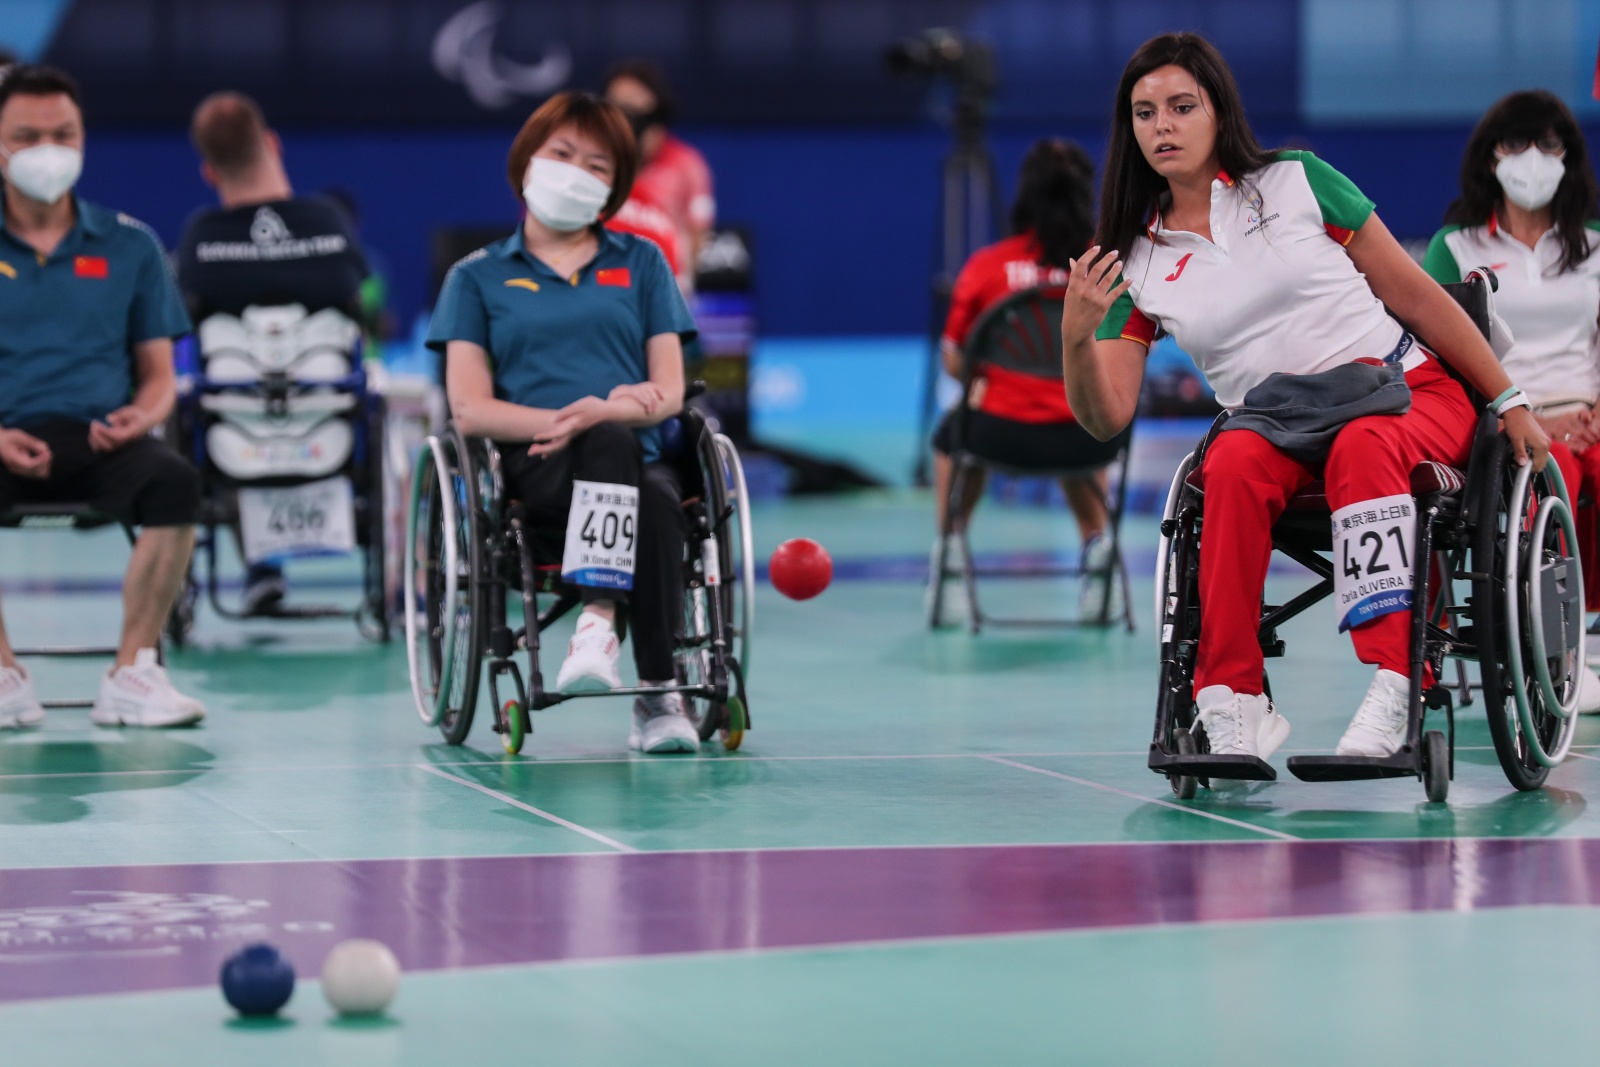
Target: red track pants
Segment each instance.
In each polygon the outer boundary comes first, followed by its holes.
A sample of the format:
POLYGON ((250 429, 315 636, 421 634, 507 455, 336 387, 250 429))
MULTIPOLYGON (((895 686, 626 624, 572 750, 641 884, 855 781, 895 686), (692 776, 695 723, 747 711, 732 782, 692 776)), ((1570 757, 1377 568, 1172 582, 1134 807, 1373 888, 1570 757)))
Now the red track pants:
MULTIPOLYGON (((1409 472, 1422 461, 1433 460, 1464 468, 1478 417, 1461 387, 1433 357, 1406 374, 1413 401, 1407 414, 1363 417, 1348 424, 1339 433, 1321 470, 1292 459, 1252 430, 1220 432, 1209 447, 1203 464, 1204 532, 1200 561, 1201 638, 1196 671, 1196 688, 1222 684, 1243 695, 1262 693, 1264 662, 1257 635, 1264 586, 1271 555, 1271 530, 1292 495, 1322 477, 1331 509, 1374 498, 1410 492, 1409 472)), ((1398 610, 1350 630, 1359 660, 1408 675, 1411 613, 1398 610)), ((1327 623, 1331 637, 1336 625, 1330 612, 1327 623)))
POLYGON ((1586 589, 1586 608, 1591 611, 1600 610, 1600 550, 1600 490, 1600 444, 1576 453, 1562 441, 1552 441, 1550 455, 1560 466, 1575 518, 1586 589), (1589 502, 1587 506, 1578 508, 1580 498, 1589 502))

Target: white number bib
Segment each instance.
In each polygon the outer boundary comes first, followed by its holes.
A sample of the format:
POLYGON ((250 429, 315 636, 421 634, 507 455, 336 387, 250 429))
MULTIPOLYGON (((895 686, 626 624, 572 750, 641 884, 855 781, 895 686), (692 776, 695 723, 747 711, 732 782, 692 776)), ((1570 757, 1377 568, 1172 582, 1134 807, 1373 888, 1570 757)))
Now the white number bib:
POLYGON ((1340 633, 1391 612, 1409 610, 1412 606, 1416 520, 1416 505, 1411 495, 1401 494, 1354 503, 1332 513, 1333 559, 1335 566, 1335 603, 1340 633))
POLYGON ((241 533, 246 561, 251 563, 274 557, 349 553, 355 548, 352 488, 348 479, 336 477, 296 486, 272 488, 241 488, 238 493, 241 533))
POLYGON ((590 587, 632 590, 637 541, 639 489, 635 486, 577 480, 574 483, 562 564, 562 579, 567 582, 590 587))

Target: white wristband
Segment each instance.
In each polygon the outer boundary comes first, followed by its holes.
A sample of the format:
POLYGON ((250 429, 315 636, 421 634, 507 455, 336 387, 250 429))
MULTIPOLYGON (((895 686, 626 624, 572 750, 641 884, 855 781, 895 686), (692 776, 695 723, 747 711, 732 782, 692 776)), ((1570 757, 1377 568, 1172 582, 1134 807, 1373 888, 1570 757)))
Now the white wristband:
POLYGON ((1519 407, 1531 409, 1532 405, 1526 394, 1520 390, 1502 402, 1495 409, 1496 417, 1502 417, 1511 410, 1519 407))

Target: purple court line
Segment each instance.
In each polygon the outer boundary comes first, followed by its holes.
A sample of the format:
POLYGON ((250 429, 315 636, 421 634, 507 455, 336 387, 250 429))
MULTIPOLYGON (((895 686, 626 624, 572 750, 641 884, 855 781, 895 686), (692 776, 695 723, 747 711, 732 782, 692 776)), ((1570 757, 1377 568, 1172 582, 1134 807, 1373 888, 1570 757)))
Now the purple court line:
POLYGON ((414 971, 716 952, 733 952, 1159 925, 1557 905, 1600 906, 1600 840, 1544 838, 1185 843, 614 854, 12 870, 0 873, 0 1001, 205 986, 214 983, 222 958, 246 942, 270 939, 307 975, 316 974, 327 949, 347 936, 380 938, 414 971))

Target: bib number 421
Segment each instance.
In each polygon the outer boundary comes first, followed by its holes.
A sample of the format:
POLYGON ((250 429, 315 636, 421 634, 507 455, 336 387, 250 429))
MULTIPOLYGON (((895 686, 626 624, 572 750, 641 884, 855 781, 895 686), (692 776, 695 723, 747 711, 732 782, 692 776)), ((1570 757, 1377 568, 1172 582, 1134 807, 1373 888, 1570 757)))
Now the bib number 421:
POLYGON ((1403 494, 1357 502, 1332 513, 1332 535, 1335 564, 1335 597, 1338 625, 1340 632, 1393 612, 1409 610, 1412 605, 1416 519, 1415 502, 1411 496, 1403 494))

